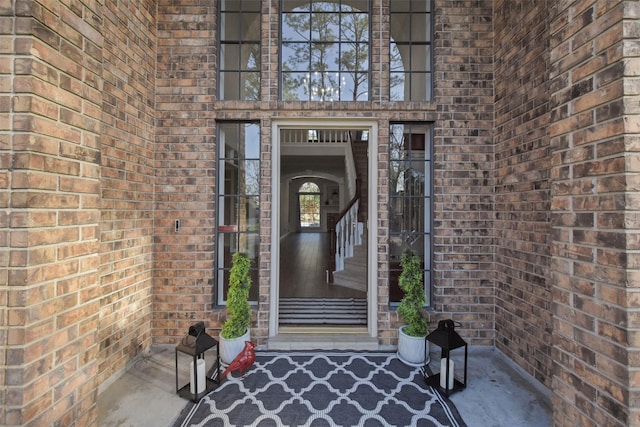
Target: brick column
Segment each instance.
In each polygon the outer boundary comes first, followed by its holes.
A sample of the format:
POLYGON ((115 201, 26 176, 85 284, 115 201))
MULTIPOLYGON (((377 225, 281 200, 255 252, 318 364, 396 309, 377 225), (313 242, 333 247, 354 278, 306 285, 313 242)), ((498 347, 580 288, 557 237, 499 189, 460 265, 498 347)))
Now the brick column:
POLYGON ((495 184, 495 211, 496 297, 495 302, 496 324, 496 346, 541 383, 550 386, 552 364, 551 355, 552 305, 551 284, 549 277, 551 224, 550 219, 550 168, 548 125, 550 119, 549 108, 549 1, 503 1, 495 3, 495 184))
POLYGON ((2 192, 2 243, 10 249, 1 256, 3 267, 9 267, 0 284, 1 319, 2 391, 0 403, 0 425, 42 426, 46 425, 85 426, 94 424, 96 415, 99 287, 98 224, 100 217, 100 144, 102 65, 101 11, 97 3, 17 1, 0 4, 4 34, 0 35, 1 52, 9 55, 0 58, 3 119, 1 123, 2 188, 11 190, 2 192))
POLYGON ((640 3, 605 0, 553 2, 551 29, 551 122, 549 129, 552 152, 552 257, 554 373, 553 384, 554 424, 560 426, 623 426, 640 425, 638 414, 638 330, 640 323, 638 313, 638 232, 640 228, 638 184, 638 94, 637 77, 640 73, 638 50, 640 3))
MULTIPOLYGON (((473 345, 494 345, 493 258, 493 188, 491 174, 493 167, 493 1, 475 0, 462 2, 435 1, 435 56, 434 63, 435 75, 434 102, 437 107, 437 118, 434 131, 434 298, 437 317, 452 318, 462 323, 461 332, 473 345)), ((432 317, 432 329, 437 324, 432 317)))
POLYGON ((154 310, 152 334, 158 343, 176 343, 194 321, 212 318, 207 328, 220 328, 219 310, 212 314, 214 296, 214 260, 217 250, 214 246, 215 222, 216 151, 215 139, 216 123, 215 92, 216 88, 217 36, 216 18, 218 2, 207 0, 187 2, 179 0, 163 0, 158 2, 158 54, 156 96, 157 127, 156 152, 156 196, 154 237, 155 241, 154 310), (179 232, 174 231, 176 219, 181 223, 179 232))
POLYGON ((127 1, 104 0, 104 17, 101 30, 106 40, 102 54, 104 83, 102 89, 102 106, 104 123, 101 134, 101 220, 100 227, 101 295, 99 340, 100 344, 100 384, 122 372, 130 361, 151 345, 152 280, 154 235, 153 225, 155 158, 155 144, 156 2, 152 0, 127 1))

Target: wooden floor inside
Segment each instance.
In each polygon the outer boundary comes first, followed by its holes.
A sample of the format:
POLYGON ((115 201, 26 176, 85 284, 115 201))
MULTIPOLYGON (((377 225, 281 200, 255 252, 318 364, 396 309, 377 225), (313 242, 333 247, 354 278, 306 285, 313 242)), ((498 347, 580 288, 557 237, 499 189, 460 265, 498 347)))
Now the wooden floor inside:
POLYGON ((291 233, 280 240, 280 298, 366 298, 366 292, 326 283, 326 273, 329 256, 329 234, 321 232, 306 232, 302 233, 291 233))

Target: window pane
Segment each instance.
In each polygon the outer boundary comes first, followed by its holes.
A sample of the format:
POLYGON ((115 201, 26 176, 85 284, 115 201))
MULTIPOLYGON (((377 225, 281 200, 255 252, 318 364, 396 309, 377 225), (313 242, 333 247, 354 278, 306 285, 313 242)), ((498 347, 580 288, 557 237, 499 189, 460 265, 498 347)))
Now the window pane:
POLYGON ((241 33, 242 29, 240 25, 240 14, 236 13, 221 13, 220 30, 220 39, 226 41, 239 41, 241 38, 241 33))
POLYGON ((369 99, 369 73, 356 73, 354 77, 353 85, 351 86, 348 85, 347 90, 345 91, 348 96, 352 96, 352 98, 342 98, 345 100, 364 101, 369 99))
POLYGON ((330 1, 330 0, 325 1, 319 0, 311 0, 311 10, 315 12, 340 12, 339 4, 339 0, 330 1))
POLYGON ((410 34, 411 26, 411 14, 393 14, 390 16, 391 32, 390 37, 397 42, 407 42, 411 41, 411 32, 410 34))
POLYGON ((390 224, 390 233, 397 234, 401 234, 404 228, 404 211, 402 202, 404 201, 400 198, 393 198, 393 196, 390 200, 390 218, 389 216, 390 224))
POLYGON ((350 10, 362 12, 369 12, 369 0, 349 0, 348 3, 350 10))
POLYGON ((293 11, 294 9, 298 11, 311 11, 310 4, 310 0, 282 0, 282 11, 284 12, 293 11))
POLYGON ((240 100, 240 87, 239 87, 241 75, 236 71, 232 72, 219 72, 219 87, 220 99, 231 100, 240 100))
POLYGON ((246 100, 260 100, 260 73, 256 72, 248 73, 240 73, 240 77, 242 81, 242 92, 241 99, 246 100))
POLYGON ((390 10, 392 13, 395 12, 409 12, 410 10, 411 0, 395 0, 390 2, 390 10))
POLYGON ((352 44, 346 44, 342 46, 342 50, 340 62, 340 69, 343 71, 368 71, 369 67, 369 52, 367 44, 359 43, 352 44))
POLYGON ((282 73, 282 99, 287 101, 296 100, 310 100, 310 91, 308 81, 308 73, 282 73))
POLYGON ((259 70, 260 66, 260 58, 259 45, 253 43, 251 44, 244 44, 240 46, 240 69, 245 70, 250 70, 255 71, 259 70))
POLYGON ((310 41, 310 29, 311 15, 308 13, 285 13, 282 18, 282 41, 310 41))
POLYGON ((390 178, 389 176, 390 193, 392 197, 394 196, 403 195, 405 191, 404 182, 405 176, 405 172, 408 168, 408 163, 403 161, 392 161, 390 164, 390 178))
POLYGON ((346 42, 369 42, 369 14, 353 14, 343 14, 341 30, 341 41, 346 42))
POLYGON ((224 163, 224 174, 223 178, 224 188, 225 194, 237 194, 237 190, 239 177, 239 171, 237 165, 237 161, 233 160, 226 160, 224 163))
POLYGON ((221 0, 221 11, 252 11, 259 12, 261 9, 261 0, 221 0))
POLYGON ((425 42, 430 40, 430 36, 431 32, 429 14, 411 14, 411 41, 416 42, 425 42))
MULTIPOLYGON (((228 226, 238 226, 238 214, 239 210, 238 203, 238 198, 235 196, 221 196, 218 200, 218 208, 222 215, 219 215, 219 225, 228 226)), ((229 231, 237 231, 236 229, 229 231)))
POLYGON ((228 70, 240 70, 240 61, 241 57, 240 52, 240 45, 236 44, 221 44, 220 49, 220 65, 221 69, 228 70))
POLYGON ((232 266, 232 254, 239 251, 246 252, 251 260, 250 276, 252 282, 248 298, 252 301, 257 301, 259 289, 258 250, 259 239, 257 234, 233 233, 220 233, 218 237, 221 246, 218 270, 218 281, 221 285, 221 295, 217 302, 222 303, 226 302, 229 283, 229 272, 232 266))
POLYGON ((391 101, 401 101, 405 99, 405 73, 391 73, 390 77, 391 83, 390 92, 391 90, 390 96, 391 101))
POLYGON ((430 54, 431 50, 429 45, 412 45, 411 48, 411 52, 410 56, 411 60, 411 71, 413 72, 418 71, 425 72, 429 70, 431 61, 430 54))
POLYGON ((430 100, 430 79, 429 81, 430 74, 424 73, 411 73, 411 100, 417 101, 430 100))
POLYGON ((410 12, 408 11, 417 12, 426 12, 430 11, 430 0, 391 0, 390 3, 390 9, 392 13, 397 12, 410 12))
POLYGON ((301 71, 308 72, 309 68, 309 63, 311 55, 310 51, 311 45, 304 43, 283 43, 282 46, 281 60, 283 65, 283 71, 301 71))
POLYGON ((259 179, 260 169, 259 171, 260 164, 259 160, 244 160, 244 170, 242 171, 244 176, 244 183, 243 188, 240 189, 240 194, 253 195, 259 195, 259 179))
POLYGON ((311 51, 311 71, 317 72, 328 71, 338 71, 339 67, 339 48, 338 44, 332 43, 313 43, 311 51))
POLYGON ((311 23, 311 41, 335 42, 339 41, 340 30, 339 19, 339 14, 319 13, 312 14, 311 23))
POLYGON ((253 197, 241 197, 239 205, 241 209, 240 214, 239 227, 238 231, 243 232, 259 232, 259 200, 257 196, 253 197))

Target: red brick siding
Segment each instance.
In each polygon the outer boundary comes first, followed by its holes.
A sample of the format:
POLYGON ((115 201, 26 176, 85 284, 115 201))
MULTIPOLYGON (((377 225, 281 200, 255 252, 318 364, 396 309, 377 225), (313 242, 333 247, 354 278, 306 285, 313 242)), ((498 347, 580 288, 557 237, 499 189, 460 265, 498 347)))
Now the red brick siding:
POLYGON ((218 311, 212 315, 214 262, 215 250, 214 243, 216 167, 216 152, 215 139, 217 108, 215 104, 216 65, 216 2, 207 0, 186 2, 178 0, 160 0, 158 4, 158 52, 156 105, 157 111, 157 125, 155 237, 154 314, 152 326, 154 341, 161 343, 175 343, 194 321, 205 320, 208 328, 219 328, 218 311), (180 220, 180 232, 175 232, 175 220, 180 220))
POLYGON ((595 0, 554 4, 551 25, 551 122, 549 129, 552 152, 552 260, 550 278, 553 284, 553 357, 555 364, 553 384, 554 423, 559 426, 615 426, 638 425, 637 382, 629 370, 638 366, 636 335, 636 261, 637 244, 633 236, 638 227, 637 214, 637 186, 635 182, 638 123, 636 107, 638 92, 635 79, 640 69, 636 61, 623 56, 637 57, 638 18, 640 10, 637 2, 595 0), (626 108, 635 115, 623 116, 626 108))
POLYGON ((2 261, 7 270, 0 283, 3 322, 2 343, 2 395, 0 399, 0 424, 31 426, 51 425, 80 426, 91 425, 96 415, 95 406, 97 394, 99 305, 100 301, 99 281, 100 155, 100 139, 103 37, 100 32, 101 10, 96 3, 17 1, 0 4, 3 25, 0 40, 2 54, 10 54, 1 58, 2 122, 2 188, 11 190, 2 192, 2 241, 9 249, 2 261))
MULTIPOLYGON (((0 371, 0 422, 9 425, 94 425, 97 388, 153 342, 174 344, 195 320, 206 320, 210 328, 219 328, 221 311, 212 305, 216 168, 215 128, 217 120, 256 120, 262 128, 260 301, 251 331, 259 344, 266 342, 269 306, 272 148, 272 118, 364 117, 379 124, 377 201, 380 214, 371 223, 376 228, 379 344, 394 345, 398 320, 388 305, 387 239, 388 235, 388 126, 390 121, 434 121, 435 275, 432 320, 450 316, 462 323, 461 332, 472 344, 494 344, 554 391, 555 425, 638 425, 636 310, 636 188, 638 113, 637 61, 638 3, 595 0, 565 2, 489 0, 435 1, 435 102, 391 103, 388 99, 388 51, 380 41, 390 34, 386 15, 372 22, 372 101, 356 103, 277 102, 277 0, 263 2, 262 102, 216 101, 216 3, 208 0, 108 1, 101 3, 20 1, 0 6, 0 102, 0 184, 0 242, 10 249, 0 256, 0 280, 0 350, 5 364, 0 371)), ((387 11, 387 1, 373 0, 372 9, 387 11)))
POLYGON ((156 7, 154 1, 121 1, 109 0, 104 2, 102 31, 105 37, 103 53, 104 77, 102 96, 103 125, 101 143, 101 156, 100 287, 101 296, 99 341, 100 379, 101 383, 122 370, 133 358, 151 345, 151 324, 153 279, 153 215, 154 199, 155 85, 156 7))
POLYGON ((496 2, 495 19, 496 36, 495 45, 496 116, 495 121, 495 181, 496 319, 496 346, 539 381, 547 386, 551 385, 551 332, 552 328, 551 303, 551 283, 548 278, 550 262, 550 144, 547 132, 550 119, 549 108, 549 1, 504 1, 496 2))
POLYGON ((436 313, 432 317, 432 328, 438 318, 451 318, 462 323, 460 332, 471 344, 490 345, 494 344, 494 300, 493 279, 494 275, 493 200, 493 96, 493 1, 435 1, 435 102, 438 111, 434 135, 434 227, 434 300, 436 313))

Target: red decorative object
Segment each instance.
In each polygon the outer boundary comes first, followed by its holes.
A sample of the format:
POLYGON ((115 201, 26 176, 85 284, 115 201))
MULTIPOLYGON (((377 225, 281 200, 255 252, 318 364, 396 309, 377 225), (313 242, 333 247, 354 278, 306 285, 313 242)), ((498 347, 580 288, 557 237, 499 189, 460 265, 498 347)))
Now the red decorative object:
POLYGON ((249 341, 245 341, 245 347, 241 352, 229 365, 222 375, 221 379, 225 378, 229 372, 239 370, 242 374, 250 366, 255 362, 256 355, 254 350, 255 344, 249 341))

